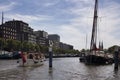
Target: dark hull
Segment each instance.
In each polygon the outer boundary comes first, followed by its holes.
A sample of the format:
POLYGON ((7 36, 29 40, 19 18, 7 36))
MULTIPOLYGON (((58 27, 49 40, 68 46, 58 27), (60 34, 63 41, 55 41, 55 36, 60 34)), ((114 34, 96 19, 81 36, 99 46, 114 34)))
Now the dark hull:
POLYGON ((0 55, 0 59, 12 59, 12 57, 7 54, 2 54, 4 55, 0 55))
POLYGON ((86 57, 85 55, 83 62, 87 64, 94 64, 101 65, 108 64, 112 64, 113 63, 113 59, 111 58, 106 58, 101 56, 91 55, 87 55, 86 57))
POLYGON ((20 57, 20 55, 18 54, 10 55, 6 54, 2 54, 1 56, 0 54, 0 59, 19 59, 20 57))

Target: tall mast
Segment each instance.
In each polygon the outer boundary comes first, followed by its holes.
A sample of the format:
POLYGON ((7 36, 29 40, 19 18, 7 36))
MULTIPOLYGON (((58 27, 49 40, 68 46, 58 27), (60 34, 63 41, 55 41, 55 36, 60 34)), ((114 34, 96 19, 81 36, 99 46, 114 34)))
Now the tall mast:
POLYGON ((98 14, 97 16, 98 4, 98 0, 95 0, 94 15, 93 20, 93 24, 92 33, 91 40, 90 51, 95 50, 96 46, 97 38, 97 22, 98 14))
POLYGON ((87 51, 87 33, 86 36, 86 43, 85 48, 87 51))

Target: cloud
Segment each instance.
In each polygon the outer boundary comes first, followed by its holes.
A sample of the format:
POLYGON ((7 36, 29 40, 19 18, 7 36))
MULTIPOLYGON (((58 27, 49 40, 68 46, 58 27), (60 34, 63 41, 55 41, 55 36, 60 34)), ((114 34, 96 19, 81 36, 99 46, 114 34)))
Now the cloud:
POLYGON ((80 6, 85 6, 83 5, 88 6, 95 3, 92 1, 94 0, 64 0, 70 3, 76 4, 74 5, 80 8, 82 7, 80 6))
POLYGON ((65 0, 68 1, 75 3, 81 2, 88 3, 92 1, 93 0, 65 0))
POLYGON ((101 14, 100 12, 100 16, 104 16, 101 18, 100 25, 100 36, 101 34, 100 38, 105 42, 105 47, 108 47, 114 45, 119 45, 120 40, 119 36, 120 34, 119 30, 120 31, 119 25, 120 25, 119 21, 120 22, 119 16, 120 16, 119 12, 120 14, 119 8, 120 10, 120 6, 119 3, 117 3, 113 1, 109 1, 109 3, 106 3, 106 6, 100 10, 101 14))
MULTIPOLYGON (((77 5, 73 7, 66 11, 69 11, 67 12, 73 15, 76 15, 76 17, 74 17, 74 18, 70 20, 70 24, 65 25, 64 23, 63 26, 59 26, 61 27, 60 32, 61 30, 60 34, 62 37, 63 38, 62 41, 69 42, 70 44, 74 44, 75 48, 80 49, 84 48, 85 44, 86 44, 85 41, 85 37, 87 33, 88 37, 88 49, 90 45, 91 36, 91 32, 92 28, 93 18, 92 19, 94 6, 92 3, 91 6, 79 6, 77 5)), ((120 40, 118 39, 120 39, 118 35, 119 34, 120 34, 118 31, 120 30, 119 25, 120 25, 119 21, 120 23, 119 15, 120 17, 120 10, 119 12, 120 7, 119 3, 117 3, 114 1, 104 2, 104 7, 100 7, 99 16, 104 18, 98 18, 98 28, 99 26, 98 40, 100 40, 104 42, 104 47, 107 48, 113 45, 119 44, 120 40), (115 32, 116 31, 118 32, 115 32)), ((82 1, 89 4, 90 3, 86 2, 88 0, 72 0, 72 2, 74 2, 78 4, 78 2, 82 1)), ((71 0, 67 0, 65 1, 69 1, 71 0)), ((99 7, 101 3, 102 4, 101 2, 99 5, 99 7)))
POLYGON ((7 11, 12 10, 17 3, 13 2, 8 3, 10 4, 0 4, 0 11, 7 11))
POLYGON ((67 43, 74 45, 75 49, 79 49, 81 45, 82 48, 81 43, 84 43, 84 33, 81 33, 78 28, 77 28, 72 25, 61 25, 63 26, 58 26, 60 27, 59 31, 61 31, 59 33, 61 37, 61 41, 67 43))
POLYGON ((14 14, 9 14, 5 16, 7 17, 6 18, 10 19, 21 20, 25 21, 29 23, 31 22, 44 21, 51 20, 53 18, 51 16, 41 15, 28 15, 14 14))
POLYGON ((49 2, 42 5, 45 7, 53 6, 57 4, 57 2, 49 2))
POLYGON ((36 6, 49 7, 54 6, 60 1, 58 0, 38 0, 31 2, 36 6))
MULTIPOLYGON (((39 3, 39 0, 38 1, 34 1, 34 8, 39 11, 38 12, 39 15, 35 15, 31 14, 27 15, 22 15, 26 12, 19 12, 23 14, 16 13, 12 14, 14 12, 10 12, 12 13, 6 15, 6 18, 11 19, 23 20, 24 21, 29 23, 27 24, 32 24, 32 27, 37 30, 42 28, 46 30, 44 31, 48 31, 48 33, 52 33, 59 34, 61 38, 61 41, 66 43, 74 45, 75 49, 80 49, 85 48, 86 41, 85 40, 87 34, 88 36, 88 47, 87 45, 88 49, 90 45, 92 26, 93 24, 94 0, 62 0, 60 3, 60 0, 53 1, 49 2, 49 0, 41 0, 41 3, 39 3), (40 15, 42 14, 47 14, 45 15, 40 15), (47 16, 50 15, 52 16, 47 16), (57 4, 59 5, 56 5, 57 4), (43 27, 40 27, 41 26, 43 27)), ((119 36, 120 34, 120 26, 119 28, 120 22, 120 18, 119 20, 120 12, 120 3, 117 3, 116 0, 99 0, 99 13, 98 24, 99 30, 98 40, 100 40, 104 42, 105 49, 115 44, 119 44, 120 40, 119 36)), ((1 11, 4 10, 8 11, 13 9, 16 4, 15 2, 12 2, 8 5, 0 5, 0 9, 1 11)), ((26 5, 25 8, 26 9, 27 9, 26 5)), ((29 6, 30 8, 30 5, 29 6)))

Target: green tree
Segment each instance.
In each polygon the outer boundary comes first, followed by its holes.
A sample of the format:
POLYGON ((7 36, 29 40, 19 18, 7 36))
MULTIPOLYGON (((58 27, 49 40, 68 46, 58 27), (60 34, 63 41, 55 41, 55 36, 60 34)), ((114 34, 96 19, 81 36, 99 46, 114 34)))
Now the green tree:
POLYGON ((29 51, 34 51, 32 52, 36 51, 35 46, 35 44, 29 42, 29 51))
POLYGON ((29 45, 27 41, 23 41, 25 42, 22 42, 22 51, 29 51, 29 45))
POLYGON ((5 39, 0 38, 0 48, 2 51, 5 47, 5 43, 6 44, 4 40, 5 39))
POLYGON ((14 40, 15 46, 15 51, 17 51, 21 50, 21 46, 22 46, 21 42, 17 40, 14 40))
POLYGON ((120 48, 119 46, 115 45, 113 46, 112 46, 108 48, 108 52, 113 54, 115 50, 115 47, 119 47, 120 48))
POLYGON ((40 46, 40 49, 42 53, 47 53, 48 51, 48 47, 46 46, 40 46))
POLYGON ((39 52, 40 50, 40 49, 39 45, 35 44, 35 51, 39 52))
POLYGON ((6 39, 7 45, 6 47, 8 51, 12 51, 15 50, 15 49, 17 45, 14 40, 8 39, 7 41, 6 39))

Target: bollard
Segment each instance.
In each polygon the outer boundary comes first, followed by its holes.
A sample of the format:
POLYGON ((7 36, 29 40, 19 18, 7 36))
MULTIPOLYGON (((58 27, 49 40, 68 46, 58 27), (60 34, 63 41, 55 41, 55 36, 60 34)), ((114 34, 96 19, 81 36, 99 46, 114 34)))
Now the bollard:
POLYGON ((52 59, 53 55, 52 50, 53 43, 50 39, 49 41, 49 68, 52 68, 52 59))
POLYGON ((52 68, 52 57, 53 57, 52 53, 52 49, 53 48, 49 47, 49 68, 52 68))
POLYGON ((114 66, 114 70, 118 70, 118 65, 119 61, 118 57, 119 51, 117 46, 115 49, 114 57, 114 61, 115 65, 114 66))

